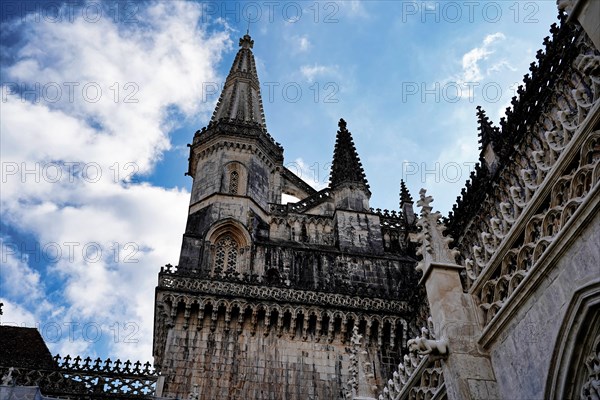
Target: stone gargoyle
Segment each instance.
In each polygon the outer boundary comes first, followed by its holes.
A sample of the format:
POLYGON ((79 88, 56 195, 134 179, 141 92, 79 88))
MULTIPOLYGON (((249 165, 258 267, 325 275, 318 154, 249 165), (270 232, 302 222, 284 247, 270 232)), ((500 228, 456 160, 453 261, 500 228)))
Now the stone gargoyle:
POLYGON ((448 343, 446 339, 436 340, 427 339, 423 337, 417 337, 417 338, 408 340, 407 343, 410 353, 415 352, 422 355, 432 354, 435 355, 448 355, 448 343))

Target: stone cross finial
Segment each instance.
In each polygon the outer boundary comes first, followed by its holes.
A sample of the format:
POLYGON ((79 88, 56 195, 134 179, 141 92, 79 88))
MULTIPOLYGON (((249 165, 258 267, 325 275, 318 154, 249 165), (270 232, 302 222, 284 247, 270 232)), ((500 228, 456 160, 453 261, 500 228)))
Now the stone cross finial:
POLYGON ((239 39, 239 46, 245 49, 252 49, 254 44, 254 40, 252 40, 250 35, 248 33, 243 36, 243 37, 239 39))
POLYGON ((443 233, 445 227, 440 221, 442 215, 438 212, 432 212, 431 204, 433 200, 432 196, 426 196, 426 189, 420 189, 420 198, 416 204, 421 207, 421 216, 416 224, 421 229, 417 237, 421 245, 416 253, 424 258, 418 264, 416 268, 424 273, 428 268, 431 263, 454 264, 459 251, 449 248, 449 244, 454 240, 450 237, 444 236, 443 233))

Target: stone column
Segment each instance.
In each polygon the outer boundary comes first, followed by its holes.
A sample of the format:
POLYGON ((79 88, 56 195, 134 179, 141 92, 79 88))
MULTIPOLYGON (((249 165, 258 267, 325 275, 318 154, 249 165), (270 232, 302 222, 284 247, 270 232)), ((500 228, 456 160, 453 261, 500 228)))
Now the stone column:
POLYGON ((470 294, 463 292, 459 276, 460 271, 463 267, 453 264, 431 263, 422 279, 424 281, 435 331, 435 337, 448 340, 448 355, 442 362, 447 395, 449 400, 484 399, 496 399, 500 398, 491 362, 487 355, 478 351, 477 339, 482 332, 477 317, 477 308, 473 298, 470 294))
POLYGON ((481 333, 481 327, 478 316, 478 309, 473 297, 463 291, 459 273, 464 268, 456 264, 457 250, 448 248, 453 238, 444 235, 445 228, 441 222, 441 215, 437 212, 433 212, 430 204, 434 199, 430 196, 426 196, 426 191, 421 189, 418 205, 422 207, 421 216, 417 224, 421 228, 417 237, 421 244, 417 253, 423 257, 416 268, 424 273, 420 283, 425 285, 436 339, 447 342, 446 358, 441 361, 448 400, 480 400, 500 398, 495 377, 489 356, 478 349, 477 340, 481 333))

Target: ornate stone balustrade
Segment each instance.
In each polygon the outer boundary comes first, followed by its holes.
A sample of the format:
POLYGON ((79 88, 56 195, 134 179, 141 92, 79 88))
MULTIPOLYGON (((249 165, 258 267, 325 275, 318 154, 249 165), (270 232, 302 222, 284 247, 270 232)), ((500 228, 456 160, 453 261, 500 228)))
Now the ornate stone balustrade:
POLYGON ((598 99, 598 55, 589 39, 581 29, 573 25, 567 25, 559 28, 554 24, 551 29, 552 41, 548 36, 544 41, 546 51, 539 50, 536 56, 539 61, 538 65, 532 63, 530 69, 531 73, 524 76, 525 88, 520 86, 518 90, 519 98, 515 96, 512 101, 513 108, 507 108, 506 117, 501 119, 502 131, 487 125, 482 130, 482 144, 491 142, 496 161, 492 163, 484 147, 482 150, 481 161, 466 186, 449 216, 447 225, 452 236, 459 241, 465 237, 474 217, 481 215, 491 207, 502 202, 508 203, 494 211, 499 215, 507 215, 514 220, 531 197, 531 192, 539 185, 562 151, 572 138, 575 127, 583 122, 598 99))
POLYGON ((199 293, 214 295, 220 295, 246 298, 256 300, 276 301, 320 305, 324 306, 363 310, 379 311, 393 313, 401 313, 409 311, 408 301, 402 301, 368 297, 346 295, 342 294, 293 289, 289 288, 264 286, 245 283, 228 282, 207 280, 196 277, 175 276, 162 273, 159 277, 159 288, 182 290, 199 293))
MULTIPOLYGON (((424 355, 412 352, 404 356, 404 361, 399 364, 397 369, 393 374, 393 379, 389 379, 378 399, 381 400, 420 400, 441 399, 445 398, 445 393, 444 378, 442 369, 440 356, 430 354, 424 355)), ((429 340, 434 340, 431 318, 428 321, 430 329, 422 328, 422 338, 429 340)))
POLYGON ((401 211, 390 210, 386 209, 382 210, 379 208, 371 208, 370 211, 375 214, 379 216, 383 219, 387 219, 392 221, 390 222, 395 222, 401 225, 403 216, 401 211))
POLYGON ((302 213, 309 209, 318 205, 325 201, 331 199, 330 188, 326 188, 306 198, 295 203, 282 204, 278 204, 270 203, 270 212, 275 215, 286 215, 289 213, 302 213))
POLYGON ((16 368, 8 366, 0 366, 0 374, 3 384, 22 386, 38 386, 45 395, 54 395, 63 398, 82 400, 91 399, 109 399, 113 400, 126 399, 153 398, 159 374, 152 368, 150 363, 142 364, 138 361, 134 363, 128 360, 124 362, 116 361, 86 358, 55 355, 54 360, 56 367, 52 369, 38 369, 16 368))

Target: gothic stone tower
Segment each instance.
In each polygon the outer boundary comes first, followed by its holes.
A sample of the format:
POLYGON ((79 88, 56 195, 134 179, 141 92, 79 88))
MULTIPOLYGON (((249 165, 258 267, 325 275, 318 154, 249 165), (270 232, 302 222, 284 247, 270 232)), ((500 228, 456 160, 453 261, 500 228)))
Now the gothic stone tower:
POLYGON ((421 303, 408 235, 415 230, 412 200, 403 186, 400 212, 375 211, 369 207, 370 190, 351 136, 343 119, 339 124, 329 187, 318 192, 283 166, 283 149, 267 132, 251 38, 246 34, 240 41, 240 47, 209 125, 196 133, 191 145, 188 174, 194 179, 187 223, 178 267, 161 268, 155 300, 154 353, 156 367, 162 371, 164 381, 157 394, 185 399, 197 392, 200 399, 334 399, 344 397, 348 382, 352 382, 350 337, 355 327, 364 337, 361 358, 368 367, 368 392, 382 386, 406 350, 406 339, 414 333, 416 315, 421 303), (282 192, 302 199, 294 204, 281 204, 282 192))

